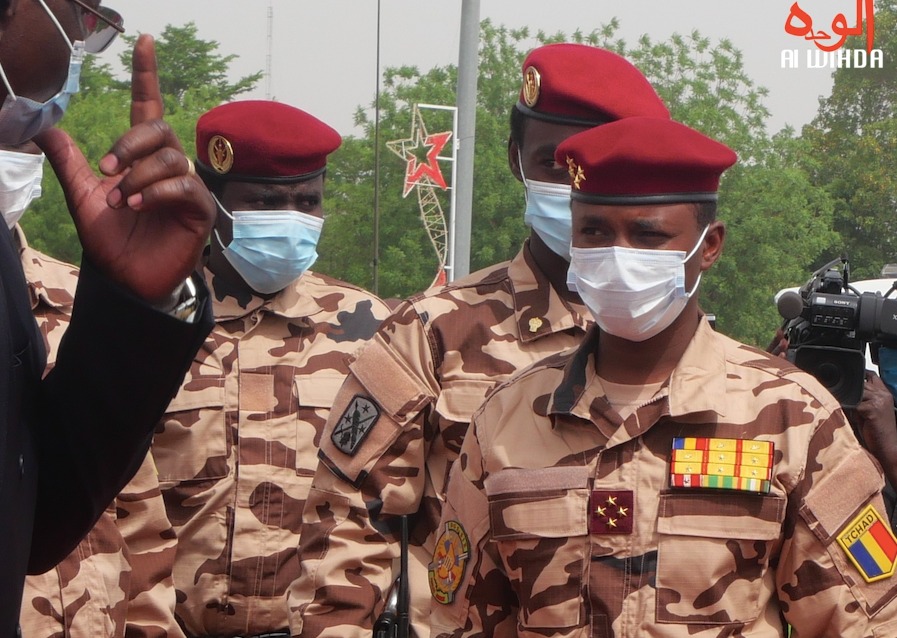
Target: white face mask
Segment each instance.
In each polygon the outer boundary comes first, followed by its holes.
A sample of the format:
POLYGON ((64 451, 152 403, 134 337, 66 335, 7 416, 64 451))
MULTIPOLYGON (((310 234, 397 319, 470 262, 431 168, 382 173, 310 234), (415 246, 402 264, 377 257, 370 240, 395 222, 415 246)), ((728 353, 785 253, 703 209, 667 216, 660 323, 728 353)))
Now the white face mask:
POLYGON ((71 51, 67 77, 58 93, 45 102, 38 102, 27 97, 17 96, 13 90, 3 69, 0 64, 0 78, 8 93, 0 109, 0 143, 17 145, 29 140, 55 125, 62 117, 68 107, 71 96, 79 91, 80 74, 85 53, 85 43, 79 40, 72 44, 58 20, 43 0, 38 0, 53 22, 71 51))
POLYGON ((526 208, 524 218, 525 224, 533 229, 549 249, 569 262, 572 231, 572 216, 570 207, 571 185, 528 180, 524 174, 522 160, 518 149, 518 160, 520 171, 526 190, 526 208))
POLYGON ((605 332, 630 341, 639 342, 655 336, 670 326, 680 314, 700 283, 700 274, 691 291, 685 291, 685 266, 702 244, 709 227, 704 229, 694 248, 686 255, 684 251, 623 248, 615 246, 598 248, 572 248, 572 257, 568 275, 568 283, 571 289, 577 291, 598 325, 605 332))
POLYGON ((0 150, 0 211, 8 227, 12 228, 20 219, 31 202, 41 195, 41 184, 43 172, 44 155, 12 151, 0 150))

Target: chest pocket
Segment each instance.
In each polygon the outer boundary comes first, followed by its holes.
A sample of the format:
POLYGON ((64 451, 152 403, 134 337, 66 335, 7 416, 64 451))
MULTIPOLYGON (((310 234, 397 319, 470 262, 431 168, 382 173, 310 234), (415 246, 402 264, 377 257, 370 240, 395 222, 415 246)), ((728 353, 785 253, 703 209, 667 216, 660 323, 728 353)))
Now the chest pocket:
POLYGON ((228 474, 227 462, 231 445, 224 412, 225 400, 222 378, 219 385, 211 385, 194 391, 184 386, 170 404, 161 424, 154 435, 153 454, 161 483, 165 483, 219 479, 228 474))
POLYGON ((487 394, 495 387, 496 382, 476 379, 462 379, 444 382, 435 405, 435 411, 438 416, 437 426, 439 430, 426 460, 435 491, 440 497, 445 494, 449 473, 452 465, 459 455, 462 442, 473 414, 483 403, 487 394))
POLYGON ((769 592, 763 584, 768 572, 771 555, 777 552, 781 542, 781 526, 785 516, 786 498, 776 495, 761 495, 731 491, 727 492, 673 493, 661 495, 658 516, 658 559, 656 583, 656 616, 658 622, 723 626, 754 621, 766 605, 769 592))
POLYGON ((444 382, 439 396, 436 402, 436 410, 446 421, 469 423, 473 414, 483 403, 490 390, 495 387, 496 382, 476 379, 462 379, 444 382))
POLYGON ((293 381, 294 393, 298 407, 296 416, 295 467, 297 475, 312 478, 317 466, 317 452, 324 427, 338 392, 345 378, 345 374, 337 371, 326 373, 322 372, 311 375, 296 376, 293 381))
POLYGON ((492 539, 497 545, 505 571, 520 603, 520 623, 528 629, 552 632, 565 628, 582 626, 583 615, 582 586, 587 575, 589 539, 588 532, 588 469, 584 467, 558 467, 533 470, 509 469, 490 475, 486 481, 492 539))

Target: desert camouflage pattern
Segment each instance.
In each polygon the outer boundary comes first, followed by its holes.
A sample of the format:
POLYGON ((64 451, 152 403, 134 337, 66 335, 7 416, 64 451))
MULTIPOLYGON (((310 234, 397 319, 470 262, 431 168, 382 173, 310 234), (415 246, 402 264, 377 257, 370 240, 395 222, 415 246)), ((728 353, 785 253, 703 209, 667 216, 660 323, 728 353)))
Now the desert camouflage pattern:
MULTIPOLYGON (((152 457, 148 455, 132 480, 110 505, 89 534, 70 555, 51 571, 27 578, 20 619, 22 635, 31 638, 99 638, 184 636, 174 618, 175 597, 171 574, 175 551, 175 537, 165 512, 152 457)), ((48 369, 52 367, 61 337, 69 322, 78 274, 77 267, 49 257, 29 247, 21 230, 16 226, 15 235, 21 249, 21 258, 35 314, 48 351, 48 369)))
POLYGON ((469 537, 469 555, 458 558, 466 565, 448 604, 432 603, 432 634, 438 636, 549 636, 587 638, 662 637, 784 637, 790 622, 795 637, 897 637, 897 577, 866 583, 835 540, 839 532, 869 503, 884 517, 880 468, 856 441, 837 402, 812 377, 783 361, 715 333, 704 320, 666 385, 624 421, 610 406, 595 371, 594 354, 599 331, 590 332, 581 349, 539 364, 495 391, 476 415, 449 484, 442 524, 459 523, 469 537), (772 441, 775 445, 770 492, 670 488, 671 439, 688 436, 772 441), (631 534, 590 534, 591 491, 631 491, 631 534))
POLYGON ((361 289, 309 271, 284 290, 267 300, 253 295, 239 298, 225 291, 225 282, 205 271, 213 293, 216 326, 204 344, 155 435, 153 447, 167 510, 179 538, 174 576, 177 593, 177 615, 189 635, 206 636, 250 635, 287 629, 286 591, 298 575, 301 514, 317 464, 318 441, 335 397, 347 373, 347 357, 369 338, 389 311, 379 299, 361 289))
POLYGON ((412 618, 417 638, 426 638, 429 601, 426 566, 430 560, 448 473, 459 452, 471 416, 491 389, 520 369, 551 354, 577 346, 587 327, 585 307, 564 302, 534 263, 527 244, 513 260, 470 275, 443 288, 426 291, 398 307, 350 366, 351 372, 340 391, 321 441, 321 459, 304 512, 302 576, 290 591, 291 629, 293 636, 338 638, 368 636, 395 576, 399 544, 387 525, 396 525, 396 515, 411 514, 410 579, 412 618), (380 406, 380 415, 354 454, 345 453, 331 436, 356 396, 380 406))

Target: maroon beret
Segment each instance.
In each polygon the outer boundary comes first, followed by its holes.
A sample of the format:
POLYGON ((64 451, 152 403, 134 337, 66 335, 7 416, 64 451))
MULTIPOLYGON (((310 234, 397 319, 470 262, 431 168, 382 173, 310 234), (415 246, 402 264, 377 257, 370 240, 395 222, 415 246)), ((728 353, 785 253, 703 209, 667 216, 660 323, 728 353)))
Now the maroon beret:
POLYGON ((592 46, 569 43, 559 43, 540 47, 530 52, 523 64, 523 79, 517 109, 528 116, 555 123, 594 126, 627 117, 638 116, 669 118, 669 112, 651 85, 639 70, 624 58, 610 51, 592 46))
POLYGON ((556 162, 568 165, 572 183, 572 200, 590 203, 616 205, 642 205, 716 201, 721 174, 736 162, 737 156, 730 148, 680 123, 668 119, 634 117, 620 120, 573 135, 558 146, 555 155, 556 162))
POLYGON ((225 104, 212 109, 199 118, 196 128, 197 167, 202 173, 227 180, 255 182, 294 182, 312 178, 322 173, 326 167, 327 156, 341 145, 341 137, 334 129, 306 112, 286 104, 270 101, 240 101, 225 104))

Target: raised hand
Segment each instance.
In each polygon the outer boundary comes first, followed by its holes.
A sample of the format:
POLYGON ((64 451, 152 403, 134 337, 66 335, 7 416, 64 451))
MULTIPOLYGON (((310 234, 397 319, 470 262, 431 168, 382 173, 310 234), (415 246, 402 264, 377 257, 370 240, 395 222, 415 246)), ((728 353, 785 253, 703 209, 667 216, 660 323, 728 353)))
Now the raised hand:
POLYGON ((212 226, 215 208, 211 195, 193 172, 192 167, 172 129, 162 120, 163 104, 159 87, 153 39, 142 34, 136 43, 133 56, 131 127, 98 164, 105 178, 97 177, 78 148, 68 135, 57 129, 44 132, 35 140, 44 151, 61 183, 85 253, 94 265, 112 279, 151 303, 164 303, 173 291, 194 269, 212 226))

